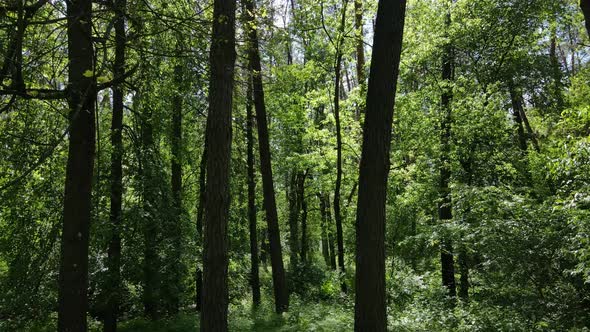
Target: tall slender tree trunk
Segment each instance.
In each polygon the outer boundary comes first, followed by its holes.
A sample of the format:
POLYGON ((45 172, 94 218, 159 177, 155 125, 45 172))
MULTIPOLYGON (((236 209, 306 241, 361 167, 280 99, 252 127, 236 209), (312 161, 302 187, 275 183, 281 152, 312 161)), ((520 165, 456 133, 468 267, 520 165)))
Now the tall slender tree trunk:
POLYGON ((522 151, 527 151, 527 146, 526 137, 525 133, 520 109, 522 108, 522 103, 519 96, 517 94, 515 88, 511 82, 509 85, 509 91, 511 99, 512 107, 513 118, 515 123, 517 127, 517 134, 518 138, 519 146, 522 151))
POLYGON ((332 270, 337 270, 336 257, 337 255, 336 250, 334 228, 332 221, 331 207, 330 205, 329 194, 325 193, 324 199, 326 206, 326 217, 328 233, 328 239, 330 255, 330 265, 332 270))
POLYGON ((289 235, 290 257, 290 268, 293 269, 297 266, 298 262, 299 246, 299 227, 298 222, 299 218, 300 204, 298 199, 297 186, 299 174, 295 169, 292 172, 286 187, 289 210, 289 235))
MULTIPOLYGON (((452 205, 450 188, 449 186, 451 174, 450 163, 450 148, 452 112, 452 88, 450 85, 453 79, 453 65, 454 59, 452 43, 448 42, 444 46, 442 64, 442 78, 445 83, 444 90, 441 97, 441 105, 442 113, 440 129, 441 149, 440 163, 439 170, 440 174, 439 185, 439 202, 438 209, 439 219, 442 224, 448 223, 452 218, 452 205)), ((451 303, 454 304, 454 300, 456 296, 456 289, 454 259, 453 245, 449 235, 443 234, 441 241, 441 247, 440 251, 441 263, 442 285, 446 288, 448 296, 452 299, 451 303)), ((451 23, 450 8, 446 20, 446 28, 449 29, 451 23)))
POLYGON ((373 45, 373 52, 367 93, 366 116, 363 132, 363 140, 359 179, 359 190, 356 223, 356 263, 355 332, 384 332, 387 328, 385 285, 385 240, 386 202, 393 113, 401 53, 406 5, 406 0, 379 0, 373 45))
MULTIPOLYGON (((357 78, 360 89, 361 97, 365 96, 366 92, 366 88, 365 61, 364 46, 363 11, 363 7, 362 0, 354 0, 355 17, 356 41, 356 55, 357 59, 356 64, 356 68, 357 78)), ((357 112, 357 118, 359 118, 361 113, 364 113, 364 105, 361 106, 357 112)))
POLYGON ((69 140, 68 159, 66 169, 65 189, 59 277, 59 286, 58 331, 63 332, 87 332, 87 320, 86 315, 88 308, 88 265, 89 233, 91 218, 91 200, 96 138, 95 125, 96 84, 94 75, 86 75, 87 71, 94 71, 94 53, 92 41, 92 2, 88 0, 70 0, 67 5, 68 67, 69 140))
POLYGON ((320 209, 321 225, 320 224, 321 230, 321 245, 322 253, 326 266, 330 266, 330 256, 328 234, 327 224, 326 205, 321 193, 318 193, 317 196, 319 200, 320 209))
MULTIPOLYGON (((336 229, 338 252, 338 263, 341 274, 344 276, 346 272, 344 257, 343 230, 342 224, 341 201, 341 189, 343 172, 342 167, 342 139, 340 115, 340 93, 341 71, 343 52, 344 34, 346 15, 346 10, 348 1, 344 0, 344 3, 341 14, 341 19, 338 38, 335 45, 336 51, 335 71, 334 98, 334 113, 336 129, 337 152, 336 179, 334 197, 334 213, 336 225, 336 229)), ((344 278, 341 283, 341 288, 342 292, 347 293, 347 287, 344 278)))
MULTIPOLYGON (((550 52, 550 59, 551 69, 553 81, 551 85, 551 92, 553 96, 556 106, 554 110, 558 115, 562 112, 564 108, 564 103, 562 79, 562 72, 560 66, 559 60, 557 54, 557 36, 556 27, 551 27, 550 52)), ((572 66, 576 65, 572 60, 572 66)))
POLYGON ((261 72, 261 66, 255 17, 255 10, 253 0, 242 0, 245 2, 248 32, 249 46, 249 68, 253 74, 253 92, 257 123, 258 125, 259 147, 264 200, 269 237, 275 301, 275 309, 278 314, 288 310, 289 302, 283 262, 277 211, 272 172, 270 149, 267 118, 261 72))
POLYGON ((249 75, 247 92, 246 119, 247 160, 248 194, 248 213, 249 225, 250 247, 251 266, 250 277, 250 282, 252 290, 253 302, 255 307, 259 305, 261 301, 259 271, 259 264, 257 232, 256 204, 255 199, 255 179, 254 156, 254 149, 253 126, 254 119, 253 114, 253 104, 251 75, 249 75))
MULTIPOLYGON (((173 98, 172 127, 171 140, 172 144, 171 148, 172 152, 171 173, 172 209, 172 218, 170 228, 170 233, 172 244, 171 266, 169 280, 169 284, 165 286, 168 290, 168 311, 172 314, 178 314, 180 303, 180 296, 182 285, 182 262, 181 258, 182 244, 182 216, 183 212, 182 203, 182 162, 183 158, 182 153, 182 96, 180 92, 176 92, 173 98)), ((182 83, 182 68, 179 64, 174 67, 175 83, 179 91, 182 83)))
MULTIPOLYGON (((197 231, 198 255, 202 260, 203 230, 203 224, 204 206, 206 198, 206 194, 205 190, 206 186, 206 176, 207 154, 207 142, 205 142, 205 146, 203 150, 200 163, 199 184, 199 198, 197 210, 197 217, 196 221, 197 231)), ((195 277, 196 297, 195 299, 196 303, 196 310, 200 312, 202 308, 202 271, 200 265, 203 261, 199 260, 196 265, 195 277)))
POLYGON ((232 135, 232 113, 234 78, 234 69, 236 56, 235 45, 235 22, 236 0, 214 0, 214 8, 210 55, 209 114, 207 118, 206 141, 208 154, 207 158, 205 216, 203 293, 200 328, 202 332, 217 331, 227 331, 228 293, 228 232, 227 234, 230 202, 230 170, 232 135))
POLYGON ((519 142, 519 146, 523 151, 527 151, 527 140, 530 139, 533 145, 534 149, 538 152, 540 152, 540 148, 536 133, 535 133, 530 124, 524 108, 522 94, 514 85, 513 81, 509 81, 509 90, 513 111, 513 116, 514 120, 517 125, 517 131, 519 142), (525 127, 527 132, 525 135, 525 127))
POLYGON ((462 245, 459 250, 458 261, 460 276, 459 292, 458 293, 460 299, 464 302, 468 302, 469 298, 469 286, 470 288, 469 279, 469 272, 468 257, 466 249, 464 245, 462 245))
MULTIPOLYGON (((122 166, 123 148, 122 135, 124 103, 124 93, 123 84, 116 84, 113 88, 113 109, 111 129, 111 142, 112 148, 111 159, 110 220, 111 228, 107 265, 108 270, 107 287, 107 305, 104 323, 104 332, 115 332, 117 328, 117 321, 119 314, 119 309, 121 289, 121 277, 120 273, 121 265, 121 240, 122 196, 123 191, 122 180, 122 166)), ((116 17, 115 26, 115 61, 113 73, 115 77, 122 77, 125 72, 125 45, 126 41, 125 26, 126 0, 116 0, 115 5, 115 13, 116 17)))
POLYGON ((160 314, 160 265, 161 261, 158 254, 158 235, 160 231, 157 207, 158 203, 155 170, 155 158, 153 128, 153 118, 151 112, 148 107, 145 107, 146 114, 144 114, 141 127, 142 133, 143 166, 142 173, 144 223, 143 227, 144 247, 143 276, 143 296, 144 314, 149 318, 153 320, 158 319, 160 314))
POLYGON ((590 38, 590 0, 580 0, 580 7, 583 13, 585 20, 585 25, 587 32, 590 38))
POLYGON ((298 187, 297 191, 299 204, 301 208, 301 233, 300 256, 301 260, 304 264, 307 260, 308 251, 307 228, 307 216, 308 212, 307 203, 305 196, 305 181, 307 177, 307 171, 299 174, 298 187))

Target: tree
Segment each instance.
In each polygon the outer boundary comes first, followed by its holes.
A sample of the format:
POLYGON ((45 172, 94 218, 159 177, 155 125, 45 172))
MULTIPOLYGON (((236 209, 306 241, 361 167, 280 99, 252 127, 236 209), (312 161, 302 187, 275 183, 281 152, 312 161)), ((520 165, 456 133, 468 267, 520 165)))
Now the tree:
POLYGON ((183 102, 181 94, 182 90, 181 86, 183 77, 181 64, 177 64, 174 69, 175 81, 178 91, 173 95, 172 108, 172 127, 171 140, 172 144, 171 181, 172 203, 172 218, 170 226, 170 231, 172 242, 172 252, 170 266, 171 264, 169 287, 169 309, 172 314, 178 314, 180 303, 180 294, 182 290, 182 265, 181 261, 182 247, 182 220, 183 216, 182 193, 182 146, 183 142, 182 137, 182 122, 183 102))
POLYGON ((391 133, 396 90, 402 46, 406 4, 406 0, 392 1, 380 0, 378 6, 367 95, 366 116, 363 132, 363 140, 359 179, 359 190, 356 223, 356 268, 355 331, 386 331, 387 325, 385 290, 385 209, 391 139, 391 133))
POLYGON ((251 75, 248 75, 247 101, 246 104, 246 129, 247 151, 247 170, 248 192, 248 214, 249 226, 250 248, 251 269, 250 272, 250 281, 254 306, 260 305, 260 296, 259 259, 257 234, 256 201, 256 191, 254 157, 254 140, 253 133, 254 117, 252 111, 253 104, 251 75))
MULTIPOLYGON (((124 95, 125 91, 122 82, 113 86, 113 111, 111 129, 111 142, 113 149, 111 155, 111 177, 110 214, 111 232, 108 250, 108 264, 107 304, 104 323, 104 332, 116 332, 118 322, 121 288, 121 230, 123 187, 122 176, 123 141, 122 139, 124 104, 124 95)), ((126 0, 117 0, 114 5, 114 9, 116 17, 115 26, 115 60, 113 71, 115 77, 122 77, 125 72, 125 51, 126 45, 125 18, 127 5, 126 0)))
MULTIPOLYGON (((324 29, 330 41, 336 52, 334 66, 335 77, 334 82, 334 114, 336 130, 336 148, 337 152, 336 169, 336 179, 333 203, 334 207, 334 214, 336 226, 336 231, 338 251, 338 265, 341 273, 345 274, 346 270, 344 259, 344 240, 342 223, 341 200, 341 190, 343 173, 342 160, 342 133, 340 115, 341 81, 341 75, 344 43, 345 39, 346 17, 347 8, 348 4, 348 0, 344 0, 340 13, 340 22, 335 40, 331 37, 324 24, 324 29)), ((345 294, 347 291, 347 287, 344 279, 341 283, 341 289, 345 294)), ((323 14, 323 6, 322 8, 322 16, 323 14)))
MULTIPOLYGON (((207 142, 205 142, 205 146, 201 155, 199 166, 199 195, 196 220, 197 242, 200 247, 199 249, 202 249, 203 239, 203 229, 204 207, 206 199, 206 177, 207 155, 207 142)), ((195 287, 196 295, 195 293, 196 310, 200 312, 202 308, 202 270, 199 265, 199 261, 196 262, 195 281, 195 287)), ((202 256, 202 250, 200 250, 200 256, 202 256)))
POLYGON ((68 66, 69 143, 64 200, 63 221, 59 278, 59 295, 58 330, 62 332, 86 331, 88 303, 87 291, 88 287, 88 265, 89 233, 91 217, 91 202, 95 149, 95 116, 96 84, 94 73, 94 50, 92 40, 92 2, 88 0, 73 0, 67 3, 68 66))
MULTIPOLYGON (((439 184, 439 195, 438 212, 439 220, 442 224, 446 224, 452 220, 452 207, 451 194, 449 184, 451 176, 450 153, 451 147, 452 99, 453 61, 453 48, 451 43, 447 42, 443 49, 442 68, 443 92, 441 96, 441 121, 440 128, 441 150, 439 170, 440 175, 439 184)), ((442 284, 447 290, 449 297, 454 299, 456 295, 455 270, 454 265, 454 258, 452 242, 448 235, 443 235, 441 242, 441 266, 442 284)), ((451 22, 451 16, 450 11, 447 13, 445 27, 449 29, 451 22)))
MULTIPOLYGON (((366 85, 365 62, 364 46, 363 9, 363 5, 362 0, 354 0, 355 19, 356 39, 356 55, 357 59, 356 64, 357 80, 360 87, 361 97, 364 97, 366 92, 366 85)), ((364 107, 361 107, 360 113, 364 113, 364 107)))
POLYGON ((246 11, 246 27, 248 34, 248 40, 249 44, 248 55, 249 63, 248 67, 252 72, 254 105, 256 114, 258 133, 260 160, 260 167, 262 176, 264 203, 268 228, 268 234, 270 245, 270 253, 271 259, 276 312, 279 313, 287 311, 289 306, 289 301, 283 263, 275 195, 272 171, 269 137, 266 110, 262 80, 262 73, 255 17, 255 8, 252 0, 244 0, 246 11))
POLYGON ((204 223, 204 247, 203 292, 200 331, 227 331, 228 291, 227 279, 228 259, 228 222, 230 202, 230 190, 229 186, 231 151, 232 135, 232 117, 234 68, 236 56, 235 45, 235 20, 236 0, 214 0, 213 26, 211 37, 210 63, 209 106, 206 131, 207 156, 205 216, 204 223))
POLYGON ((590 37, 590 1, 588 0, 580 0, 580 7, 583 13, 585 20, 585 26, 588 34, 590 37))

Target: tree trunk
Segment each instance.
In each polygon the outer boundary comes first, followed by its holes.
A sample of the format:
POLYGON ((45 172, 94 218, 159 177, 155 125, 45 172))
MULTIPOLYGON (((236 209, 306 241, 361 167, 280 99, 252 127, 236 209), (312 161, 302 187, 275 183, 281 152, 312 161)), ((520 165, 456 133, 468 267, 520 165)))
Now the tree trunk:
POLYGON ((329 194, 325 194, 324 200, 326 205, 326 217, 328 233, 328 239, 330 255, 330 265, 332 270, 337 270, 336 257, 337 256, 336 251, 334 229, 332 222, 331 207, 330 205, 329 194))
POLYGON ((585 26, 588 34, 590 37, 590 0, 580 0, 580 7, 583 13, 585 20, 585 26))
POLYGON ((246 121, 247 158, 248 196, 248 210, 251 262, 250 283, 252 288, 253 304, 255 307, 259 305, 261 297, 260 290, 259 265, 257 231, 256 205, 255 198, 255 180, 254 157, 253 118, 252 102, 253 104, 251 77, 249 77, 248 82, 246 112, 247 110, 246 121))
MULTIPOLYGON (((552 26, 551 30, 550 51, 550 59, 551 69, 553 81, 551 85, 551 93, 553 96, 555 104, 556 104, 554 110, 557 114, 561 114, 564 108, 564 100, 562 90, 563 89, 562 82, 562 74, 557 53, 557 43, 556 28, 552 26)), ((575 64, 572 60, 572 66, 575 64)))
POLYGON ((197 263, 195 278, 196 286, 196 309, 199 313, 202 308, 202 271, 200 265, 202 262, 202 250, 203 238, 202 234, 203 230, 203 224, 204 206, 206 199, 206 194, 205 190, 206 186, 206 176, 207 154, 207 142, 205 142, 205 146, 202 153, 199 169, 200 170, 199 177, 199 198, 197 210, 197 217, 196 221, 197 231, 198 256, 201 258, 197 263))
MULTIPOLYGON (((449 184, 451 175, 450 160, 450 148, 452 112, 451 102, 453 97, 452 88, 450 85, 453 79, 454 63, 453 45, 449 42, 444 45, 444 50, 442 62, 442 78, 445 84, 441 99, 442 115, 440 129, 441 149, 440 164, 439 169, 440 173, 439 186, 439 203, 438 207, 439 221, 444 225, 452 220, 452 202, 449 184)), ((443 234, 441 241, 441 264, 442 284, 446 289, 452 305, 456 296, 456 288, 453 246, 448 234, 443 234)), ((449 29, 451 22, 450 12, 448 12, 446 18, 446 28, 449 29)))
POLYGON ((159 303, 160 293, 160 261, 157 249, 158 242, 158 235, 160 231, 157 206, 158 202, 156 185, 155 166, 153 127, 152 123, 153 119, 151 112, 146 106, 142 126, 142 138, 143 160, 144 166, 142 170, 143 209, 144 213, 143 224, 144 247, 143 276, 143 296, 144 312, 146 316, 153 320, 158 319, 160 314, 160 307, 159 303))
POLYGON ((523 103, 522 96, 514 86, 513 82, 509 81, 509 90, 512 104, 513 112, 513 116, 515 121, 517 125, 517 130, 519 142, 519 146, 523 152, 527 150, 527 140, 529 137, 534 147, 537 152, 540 152, 540 147, 537 138, 536 134, 533 130, 529 122, 525 112, 523 103), (526 135, 524 131, 525 127, 527 131, 526 135))
POLYGON ((63 220, 63 228, 61 238, 61 250, 59 278, 58 330, 62 332, 87 332, 88 286, 88 265, 89 233, 91 218, 91 199, 96 137, 95 130, 95 116, 96 84, 94 75, 86 75, 88 71, 94 72, 94 53, 92 41, 92 2, 88 0, 72 0, 67 3, 68 60, 69 64, 68 72, 69 136, 68 158, 66 172, 63 220))
POLYGON ((331 266, 330 261, 330 257, 328 233, 327 224, 327 209, 326 204, 323 198, 321 193, 318 193, 317 196, 319 200, 320 207, 321 225, 321 241, 322 253, 325 263, 327 267, 331 266))
POLYGON ((242 0, 245 2, 248 31, 249 47, 249 68, 253 74, 253 92, 258 128, 261 171, 263 186, 264 204, 268 228, 275 300, 275 307, 277 314, 288 310, 289 302, 284 269, 280 239, 280 235, 274 188, 272 172, 270 149, 267 119, 264 97, 264 93, 261 74, 261 64, 258 44, 258 40, 254 12, 255 14, 254 4, 252 0, 242 0))
POLYGON ((301 208, 301 234, 300 257, 302 262, 305 263, 307 260, 308 249, 307 230, 307 216, 308 212, 307 207, 307 203, 305 197, 305 182, 307 175, 307 171, 299 174, 298 189, 298 198, 299 204, 301 208))
MULTIPOLYGON (((172 242, 172 255, 168 262, 171 266, 170 273, 168 277, 169 283, 165 286, 168 291, 168 311, 173 315, 178 313, 180 304, 180 296, 182 285, 182 262, 181 258, 182 246, 182 229, 181 225, 182 221, 182 144, 182 95, 177 91, 173 98, 173 103, 171 148, 172 152, 171 173, 172 207, 172 218, 170 228, 170 235, 172 242)), ((174 67, 175 83, 179 90, 182 83, 182 68, 179 64, 174 67)))
POLYGON ((232 114, 234 75, 234 68, 236 56, 235 47, 235 20, 236 0, 214 0, 214 8, 210 55, 209 112, 207 117, 206 140, 208 155, 206 169, 206 191, 205 212, 203 292, 200 329, 204 332, 213 331, 227 331, 228 293, 228 232, 227 234, 230 202, 230 171, 232 132, 232 114))
MULTIPOLYGON (((357 59, 356 66, 357 78, 360 89, 361 99, 366 93, 366 86, 365 63, 364 46, 363 15, 363 9, 362 0, 354 0, 355 18, 356 40, 356 55, 357 59)), ((357 119, 359 118, 361 113, 364 113, 364 105, 360 105, 357 115, 357 119)))
POLYGON ((463 246, 459 249, 458 261, 460 276, 459 298, 464 302, 468 302, 469 298, 469 271, 468 258, 466 248, 463 246))
MULTIPOLYGON (((111 228, 110 241, 108 247, 108 255, 107 266, 108 270, 107 285, 107 299, 104 323, 104 332, 115 332, 117 328, 117 321, 119 314, 119 309, 121 289, 121 277, 120 273, 121 265, 121 240, 122 196, 123 191, 122 180, 122 166, 123 148, 122 135, 124 104, 124 92, 123 83, 113 86, 113 109, 111 129, 111 142, 112 146, 111 163, 110 220, 111 228)), ((122 77, 125 72, 125 45, 126 41, 125 26, 126 0, 117 0, 114 5, 117 18, 115 22, 115 50, 114 77, 122 77)))
POLYGON ((299 234, 298 217, 300 209, 297 191, 298 174, 294 169, 291 173, 290 178, 286 187, 289 210, 289 235, 290 257, 290 267, 292 271, 295 268, 298 262, 299 246, 299 234))
POLYGON ((518 96, 512 83, 509 86, 511 100, 513 112, 513 118, 516 124, 517 128, 517 134, 518 138, 519 146, 522 151, 527 151, 527 145, 522 118, 521 119, 521 114, 522 102, 519 96, 518 96))
MULTIPOLYGON (((343 53, 342 49, 344 41, 344 34, 346 14, 347 0, 344 0, 344 3, 341 14, 341 20, 339 30, 339 36, 335 46, 336 50, 334 97, 334 113, 336 129, 337 155, 336 179, 334 197, 334 212, 336 225, 336 229, 338 252, 338 262, 340 273, 344 276, 346 272, 344 260, 343 227, 342 228, 341 198, 342 170, 342 140, 340 114, 340 92, 341 68, 343 53)), ((341 286, 342 292, 347 293, 347 287, 344 279, 342 279, 341 286)))
POLYGON ((387 328, 385 285, 385 211, 393 113, 401 53, 406 4, 406 0, 379 0, 373 46, 373 52, 367 93, 366 114, 363 133, 362 155, 360 165, 356 226, 356 270, 355 331, 385 332, 387 328))

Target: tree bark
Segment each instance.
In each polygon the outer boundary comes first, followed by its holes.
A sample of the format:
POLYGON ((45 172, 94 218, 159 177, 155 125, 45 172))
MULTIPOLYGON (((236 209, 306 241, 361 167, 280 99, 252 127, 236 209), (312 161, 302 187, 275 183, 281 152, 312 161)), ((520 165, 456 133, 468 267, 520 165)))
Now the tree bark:
POLYGON ((298 184, 298 198, 299 204, 301 208, 301 234, 300 257, 301 260, 304 264, 307 260, 308 249, 307 230, 307 215, 308 213, 307 202, 305 198, 305 182, 308 171, 300 174, 298 184))
POLYGON ((331 266, 330 261, 330 251, 328 235, 328 227, 327 210, 326 203, 323 198, 321 193, 317 193, 317 196, 320 202, 320 215, 322 223, 320 224, 321 230, 322 256, 324 257, 324 261, 328 267, 331 266))
POLYGON ((536 134, 533 130, 529 122, 525 112, 523 103, 522 94, 518 92, 517 88, 514 86, 513 82, 509 82, 509 90, 513 111, 513 115, 515 122, 517 125, 517 131, 519 142, 519 146, 523 151, 527 151, 527 139, 530 139, 536 152, 540 152, 540 147, 537 138, 536 134), (524 128, 526 128, 527 134, 525 134, 524 128))
POLYGON ((363 140, 359 179, 359 190, 356 223, 356 270, 355 331, 385 332, 387 328, 385 285, 385 211, 390 150, 393 113, 401 53, 406 4, 406 0, 379 0, 373 46, 373 52, 367 93, 366 114, 363 133, 363 140))
MULTIPOLYGON (((121 288, 121 277, 120 273, 121 265, 121 237, 122 199, 123 190, 122 179, 122 166, 123 148, 122 135, 124 103, 124 92, 123 83, 118 83, 113 88, 113 109, 111 129, 111 143, 112 147, 111 160, 110 227, 111 225, 107 265, 108 270, 107 285, 107 305, 104 322, 104 332, 116 332, 118 322, 121 288)), ((125 45, 126 41, 125 24, 126 0, 116 0, 115 5, 115 60, 113 73, 115 77, 122 77, 125 73, 125 45)))
POLYGON ((143 295, 144 313, 149 319, 154 320, 158 319, 160 314, 160 269, 161 261, 159 257, 157 248, 158 244, 158 235, 160 231, 159 221, 157 217, 158 211, 157 206, 158 200, 155 170, 155 158, 152 116, 151 111, 146 106, 142 121, 142 157, 144 165, 142 171, 143 210, 144 214, 143 222, 144 250, 143 273, 143 295))
MULTIPOLYGON (((200 163, 199 184, 199 198, 197 210, 197 217, 196 221, 197 231, 198 255, 202 258, 203 233, 203 224, 204 206, 206 198, 206 194, 205 190, 206 186, 206 176, 207 154, 207 142, 205 142, 205 146, 203 150, 200 163)), ((196 286, 196 309, 199 313, 202 308, 202 271, 200 265, 201 261, 197 261, 195 278, 196 286)))
MULTIPOLYGON (((558 113, 556 114, 561 114, 564 108, 564 100, 562 91, 563 87, 562 82, 562 72, 560 67, 559 60, 557 54, 557 43, 556 28, 552 26, 551 30, 550 51, 550 59, 551 69, 553 81, 551 85, 551 91, 556 105, 556 109, 553 109, 558 113)), ((572 60, 572 66, 574 66, 574 62, 572 60)))
MULTIPOLYGON (((346 273, 346 269, 344 261, 344 255, 343 232, 341 206, 341 189, 343 172, 342 169, 342 139, 340 115, 340 93, 341 71, 343 52, 344 34, 346 15, 346 8, 349 1, 345 0, 341 14, 341 19, 338 38, 335 45, 336 51, 335 71, 334 94, 334 113, 336 129, 336 144, 337 156, 336 179, 334 197, 334 213, 336 225, 336 229, 338 252, 338 266, 343 277, 346 273)), ((347 287, 344 279, 341 280, 341 291, 347 293, 347 287)))
POLYGON ((326 206, 326 217, 328 233, 328 239, 330 255, 330 264, 332 271, 337 269, 336 257, 337 257, 335 241, 334 227, 332 223, 332 218, 329 194, 324 195, 324 199, 326 206))
MULTIPOLYGON (((451 196, 451 191, 449 187, 449 183, 451 179, 451 167, 450 163, 451 145, 451 128, 452 114, 451 101, 453 97, 452 87, 450 85, 453 80, 453 47, 449 41, 444 47, 442 70, 442 78, 445 84, 441 99, 442 117, 440 127, 440 145, 441 149, 440 164, 439 194, 438 215, 439 220, 443 225, 453 219, 453 214, 451 196)), ((448 235, 443 234, 441 241, 440 257, 442 280, 442 284, 446 289, 452 304, 454 304, 454 300, 457 293, 455 279, 455 266, 453 250, 453 244, 448 235)), ((449 28, 451 23, 451 15, 449 11, 446 20, 446 27, 449 28)))
POLYGON ((469 299, 469 286, 470 288, 469 279, 469 271, 468 258, 466 249, 463 245, 459 251, 458 257, 458 261, 460 276, 460 285, 458 294, 460 299, 464 302, 467 303, 469 299))
POLYGON ((206 136, 206 141, 208 153, 206 177, 206 197, 205 206, 204 257, 203 291, 200 330, 204 332, 215 331, 227 331, 228 293, 228 232, 227 234, 230 202, 230 170, 232 135, 232 115, 234 76, 234 69, 236 56, 235 47, 235 22, 236 0, 214 0, 214 6, 210 58, 209 111, 207 119, 206 136))
POLYGON ((520 98, 517 94, 515 89, 512 83, 509 86, 509 91, 511 99, 512 107, 513 118, 516 124, 517 128, 517 132, 519 147, 522 151, 527 151, 527 145, 522 118, 521 115, 522 102, 520 98))
MULTIPOLYGON (((171 148, 172 156, 171 171, 172 211, 172 218, 170 228, 170 235, 172 242, 172 250, 171 261, 167 264, 171 265, 169 280, 169 284, 165 285, 168 291, 168 310, 172 315, 179 313, 180 300, 180 296, 182 285, 182 262, 181 258, 182 246, 182 226, 181 228, 183 210, 182 209, 182 162, 183 158, 182 153, 182 95, 178 90, 173 97, 171 148)), ((179 91, 182 83, 182 68, 179 64, 174 67, 175 83, 179 91)))
POLYGON ((264 93, 261 74, 261 66, 255 18, 255 10, 253 0, 242 0, 245 2, 249 45, 249 67, 253 74, 253 92, 257 123, 258 125, 259 147, 264 200, 268 229, 275 301, 275 309, 278 314, 288 310, 289 302, 284 269, 277 212, 273 180, 267 118, 264 97, 264 93))
POLYGON ((95 122, 96 81, 93 75, 87 75, 88 71, 94 73, 94 53, 92 41, 92 2, 88 0, 70 0, 67 5, 68 67, 69 139, 68 159, 66 169, 63 221, 59 278, 59 286, 58 331, 63 332, 87 332, 88 286, 88 265, 89 233, 91 218, 91 199, 96 137, 95 122))
POLYGON ((252 102, 253 104, 251 77, 248 78, 246 113, 246 129, 247 151, 247 166, 248 188, 248 214, 249 224, 250 246, 251 267, 250 276, 250 282, 252 290, 253 304, 255 307, 259 305, 261 297, 260 291, 259 264, 257 232, 256 204, 255 199, 255 177, 254 158, 253 117, 252 102))
POLYGON ((286 187, 289 210, 289 236, 290 258, 290 268, 293 269, 297 266, 298 262, 299 246, 299 233, 298 218, 300 209, 297 191, 297 186, 299 174, 293 169, 289 181, 286 187))
MULTIPOLYGON (((360 93, 361 97, 365 96, 366 92, 366 84, 365 65, 364 44, 363 13, 363 9, 362 0, 354 0, 355 18, 356 40, 356 55, 357 59, 356 66, 357 78, 360 89, 360 93)), ((357 120, 360 116, 360 114, 364 113, 364 105, 360 105, 357 115, 357 120)))
POLYGON ((583 13, 585 20, 585 26, 588 34, 590 37, 590 0, 580 0, 580 7, 583 13))

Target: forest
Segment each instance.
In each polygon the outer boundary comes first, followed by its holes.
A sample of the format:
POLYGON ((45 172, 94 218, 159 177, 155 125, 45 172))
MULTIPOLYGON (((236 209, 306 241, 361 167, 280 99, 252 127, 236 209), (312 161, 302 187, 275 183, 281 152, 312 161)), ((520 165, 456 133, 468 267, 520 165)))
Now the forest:
POLYGON ((590 0, 0 0, 0 331, 117 332, 338 331, 590 331, 590 0))

